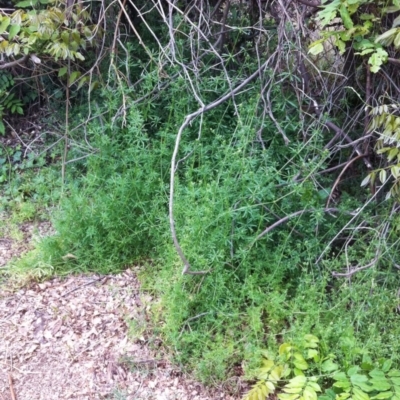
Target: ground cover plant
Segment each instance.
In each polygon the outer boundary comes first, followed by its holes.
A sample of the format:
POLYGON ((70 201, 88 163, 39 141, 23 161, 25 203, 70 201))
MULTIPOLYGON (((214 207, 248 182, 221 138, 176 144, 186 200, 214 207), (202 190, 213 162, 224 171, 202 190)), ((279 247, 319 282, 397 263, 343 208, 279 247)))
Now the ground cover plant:
MULTIPOLYGON (((143 265, 140 274, 143 289, 156 295, 151 307, 152 329, 173 352, 174 359, 209 384, 216 384, 244 369, 252 379, 264 348, 290 359, 284 348, 301 349, 294 363, 313 363, 310 375, 300 373, 309 367, 285 374, 285 366, 269 358, 250 399, 271 394, 279 387, 282 400, 313 399, 317 396, 344 398, 390 398, 398 393, 374 386, 375 372, 383 373, 385 382, 396 377, 400 351, 398 341, 398 261, 397 132, 396 70, 398 3, 384 4, 379 15, 370 2, 332 2, 320 11, 307 2, 282 3, 200 2, 174 4, 136 1, 122 8, 116 3, 110 15, 100 7, 101 21, 116 24, 102 36, 102 44, 111 50, 107 60, 103 47, 92 68, 85 64, 61 92, 68 104, 60 130, 60 145, 54 158, 62 172, 55 198, 43 192, 49 200, 58 203, 51 216, 57 234, 42 241, 33 253, 9 266, 5 274, 26 271, 37 277, 83 271, 117 272, 134 263, 143 265), (85 77, 84 68, 96 73, 96 85, 79 92, 79 76, 85 77), (321 25, 329 25, 338 15, 343 28, 335 43, 330 25, 321 35, 321 25), (356 376, 372 390, 353 389, 356 376), (393 26, 387 35, 395 39, 383 43, 386 27, 393 26), (344 390, 329 391, 332 385, 344 390)), ((13 187, 7 165, 23 165, 14 149, 9 162, 0 160, 5 192, 13 187)), ((45 179, 41 169, 36 179, 45 179)), ((50 87, 61 89, 58 81, 50 87)))

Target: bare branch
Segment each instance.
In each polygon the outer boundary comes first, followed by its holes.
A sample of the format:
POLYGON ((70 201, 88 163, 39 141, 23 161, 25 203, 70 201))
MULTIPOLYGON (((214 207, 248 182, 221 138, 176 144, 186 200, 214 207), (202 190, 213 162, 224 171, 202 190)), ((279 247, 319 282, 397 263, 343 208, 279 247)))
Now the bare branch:
POLYGON ((23 64, 28 60, 29 56, 28 55, 21 57, 21 58, 7 63, 1 64, 0 65, 0 70, 7 69, 23 64))
MULTIPOLYGON (((288 215, 282 218, 274 223, 268 227, 255 238, 254 242, 258 240, 278 226, 297 216, 301 215, 305 213, 313 212, 318 211, 315 209, 311 209, 307 210, 301 210, 288 215)), ((326 208, 321 210, 324 212, 341 212, 341 210, 337 208, 326 208)))
POLYGON ((183 123, 180 127, 177 134, 175 145, 171 161, 170 182, 169 214, 170 228, 175 248, 184 265, 182 274, 204 274, 210 271, 190 271, 191 268, 189 263, 184 254, 177 238, 174 217, 174 191, 175 181, 176 161, 182 136, 184 129, 197 117, 213 109, 226 101, 239 92, 244 87, 260 75, 259 74, 267 67, 270 60, 269 58, 264 64, 235 88, 213 102, 205 106, 200 107, 197 111, 187 115, 183 123))

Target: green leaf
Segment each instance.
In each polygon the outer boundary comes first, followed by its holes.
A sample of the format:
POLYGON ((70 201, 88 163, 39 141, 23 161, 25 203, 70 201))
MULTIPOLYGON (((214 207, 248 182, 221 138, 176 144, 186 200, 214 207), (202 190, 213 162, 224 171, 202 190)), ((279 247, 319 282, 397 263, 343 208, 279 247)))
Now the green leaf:
POLYGON ((80 52, 76 52, 75 55, 75 56, 78 60, 83 61, 85 60, 85 58, 80 52))
POLYGON ((362 181, 360 186, 362 187, 367 185, 369 182, 371 177, 369 173, 363 180, 364 181, 362 181))
POLYGON ((303 388, 305 385, 307 381, 307 379, 305 376, 299 375, 301 376, 297 376, 291 379, 287 385, 285 385, 285 388, 303 388))
POLYGON ((283 390, 285 393, 296 394, 300 394, 302 392, 303 388, 302 387, 298 387, 292 388, 284 386, 283 390))
POLYGON ((342 4, 339 9, 342 20, 344 25, 346 29, 352 29, 354 26, 354 24, 347 8, 344 4, 342 4))
POLYGON ((353 389, 353 400, 369 400, 369 398, 368 394, 364 392, 360 389, 356 387, 354 388, 353 389))
POLYGON ((322 364, 321 368, 323 372, 332 372, 338 369, 339 368, 338 364, 334 363, 333 361, 329 359, 322 363, 322 364))
POLYGON ((317 394, 310 386, 306 386, 303 392, 303 396, 304 400, 317 400, 317 394))
POLYGON ((60 68, 60 69, 58 73, 58 77, 60 77, 64 76, 67 72, 68 68, 67 67, 64 67, 60 68))
POLYGON ((343 372, 337 372, 337 373, 333 375, 333 379, 337 381, 348 381, 347 375, 343 372))
POLYGON ((371 398, 371 399, 375 399, 379 400, 391 398, 393 396, 393 392, 392 391, 388 391, 386 392, 382 392, 372 397, 371 398))
POLYGON ((298 394, 293 394, 283 393, 279 393, 277 397, 281 400, 295 400, 299 398, 301 396, 298 394))
POLYGON ((3 34, 6 30, 10 24, 11 20, 9 17, 6 17, 2 19, 0 26, 0 34, 3 34))
POLYGON ((323 44, 320 42, 318 43, 314 43, 310 45, 308 53, 312 55, 317 55, 323 52, 324 48, 323 44))
POLYGON ((350 381, 338 381, 334 383, 333 386, 338 388, 342 388, 342 389, 346 390, 350 388, 351 388, 351 384, 350 381))
POLYGON ((307 352, 307 359, 314 359, 319 356, 319 354, 318 350, 313 349, 309 349, 307 352))
POLYGON ((9 40, 11 40, 20 32, 21 26, 19 25, 11 25, 9 32, 9 40))
POLYGON ((379 173, 379 178, 382 184, 386 182, 387 178, 387 174, 386 170, 382 169, 379 173))
POLYGON ((370 380, 370 382, 374 390, 381 391, 386 391, 390 389, 391 389, 391 385, 387 379, 380 379, 374 378, 370 380))
POLYGON ((305 346, 315 348, 315 344, 316 346, 319 342, 319 338, 311 334, 306 334, 304 337, 304 339, 307 343, 307 345, 305 346))
POLYGON ((373 369, 375 370, 370 371, 369 375, 373 378, 384 379, 385 379, 385 375, 383 371, 378 369, 373 369))
POLYGON ((292 347, 292 345, 288 343, 283 343, 279 348, 279 355, 287 354, 291 351, 292 347))
POLYGON ((347 372, 347 375, 351 377, 352 376, 356 374, 358 373, 356 372, 358 372, 360 368, 358 366, 354 366, 350 368, 349 368, 347 372))
POLYGON ((321 389, 319 385, 315 382, 309 381, 307 384, 307 386, 311 387, 315 392, 321 392, 321 389))
MULTIPOLYGON (((388 372, 390 369, 392 365, 392 360, 385 360, 382 366, 382 371, 384 372, 388 372)), ((398 151, 397 147, 396 149, 391 149, 394 150, 397 152, 398 152, 398 151)))
POLYGON ((2 120, 0 120, 0 133, 4 135, 5 133, 5 126, 2 120))
POLYGON ((294 366, 298 369, 302 371, 307 370, 309 367, 306 361, 304 359, 302 360, 297 360, 293 362, 294 366))
POLYGON ((18 2, 16 5, 16 7, 22 8, 31 7, 35 6, 38 2, 38 0, 23 0, 25 1, 18 2))
POLYGON ((69 82, 69 86, 70 86, 81 76, 81 72, 79 71, 75 71, 70 74, 69 82))
POLYGON ((361 389, 366 392, 370 392, 373 388, 367 383, 368 381, 368 377, 364 375, 357 374, 350 376, 351 383, 355 386, 359 387, 361 389))

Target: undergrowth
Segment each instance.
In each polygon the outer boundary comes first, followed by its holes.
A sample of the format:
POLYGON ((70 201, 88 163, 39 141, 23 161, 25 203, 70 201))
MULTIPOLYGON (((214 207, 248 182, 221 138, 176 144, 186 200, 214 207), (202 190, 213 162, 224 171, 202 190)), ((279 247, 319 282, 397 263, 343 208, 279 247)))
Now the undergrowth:
MULTIPOLYGON (((301 135, 305 123, 298 119, 293 95, 277 85, 273 91, 273 112, 291 143, 286 145, 272 120, 266 119, 262 122, 263 147, 257 137, 260 121, 255 112, 260 106, 258 83, 236 97, 236 107, 231 100, 210 111, 186 129, 180 151, 174 202, 176 232, 183 250, 194 270, 210 270, 207 274, 199 276, 182 276, 182 264, 173 245, 169 229, 168 208, 170 158, 175 143, 177 128, 196 105, 184 79, 176 78, 159 96, 137 103, 133 101, 158 86, 157 65, 149 66, 142 86, 135 91, 124 86, 106 87, 93 100, 100 116, 85 123, 84 138, 94 150, 92 155, 76 162, 72 168, 67 167, 66 181, 59 204, 52 216, 56 234, 44 240, 25 258, 10 265, 6 272, 27 271, 38 280, 53 274, 94 271, 100 273, 114 273, 133 263, 143 264, 141 275, 143 289, 154 293, 157 299, 150 310, 154 335, 159 335, 172 350, 176 362, 191 370, 205 383, 214 384, 229 377, 240 364, 249 372, 257 366, 261 349, 277 350, 283 341, 298 342, 307 334, 315 335, 328 358, 346 369, 368 357, 390 359, 396 364, 400 355, 398 313, 398 275, 392 268, 399 247, 395 233, 382 246, 377 230, 376 210, 384 216, 383 206, 364 202, 367 195, 355 179, 350 179, 334 212, 324 212, 327 194, 332 186, 332 176, 319 174, 331 161, 324 149, 324 131, 316 129, 306 137, 301 135), (379 263, 346 279, 332 277, 332 272, 345 270, 354 264, 365 265, 374 257, 378 244, 383 248, 379 263), (344 248, 336 232, 352 230, 354 235, 344 248), (269 226, 290 214, 295 214, 267 234, 261 234, 269 226), (120 113, 121 102, 127 103, 126 114, 120 113), (359 207, 363 212, 353 213, 359 207)), ((206 94, 204 101, 210 101, 229 88, 223 75, 203 76, 199 90, 206 94)), ((50 190, 42 195, 50 201, 56 201, 50 190)), ((76 130, 74 140, 80 136, 76 130)))

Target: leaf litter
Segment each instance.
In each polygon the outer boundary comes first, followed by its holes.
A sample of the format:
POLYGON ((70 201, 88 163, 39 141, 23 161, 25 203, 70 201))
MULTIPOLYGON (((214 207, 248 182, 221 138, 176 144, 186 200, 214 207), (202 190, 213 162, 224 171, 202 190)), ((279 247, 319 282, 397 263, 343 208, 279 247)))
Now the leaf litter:
POLYGON ((146 310, 153 297, 141 293, 134 269, 129 269, 117 275, 76 275, 65 278, 57 277, 42 283, 34 283, 12 294, 4 287, 0 288, 0 400, 65 400, 70 399, 87 400, 98 399, 133 400, 203 400, 219 399, 234 400, 237 398, 216 389, 208 389, 186 376, 172 364, 163 350, 161 341, 142 330, 135 330, 136 335, 129 334, 129 326, 146 326, 146 310))

